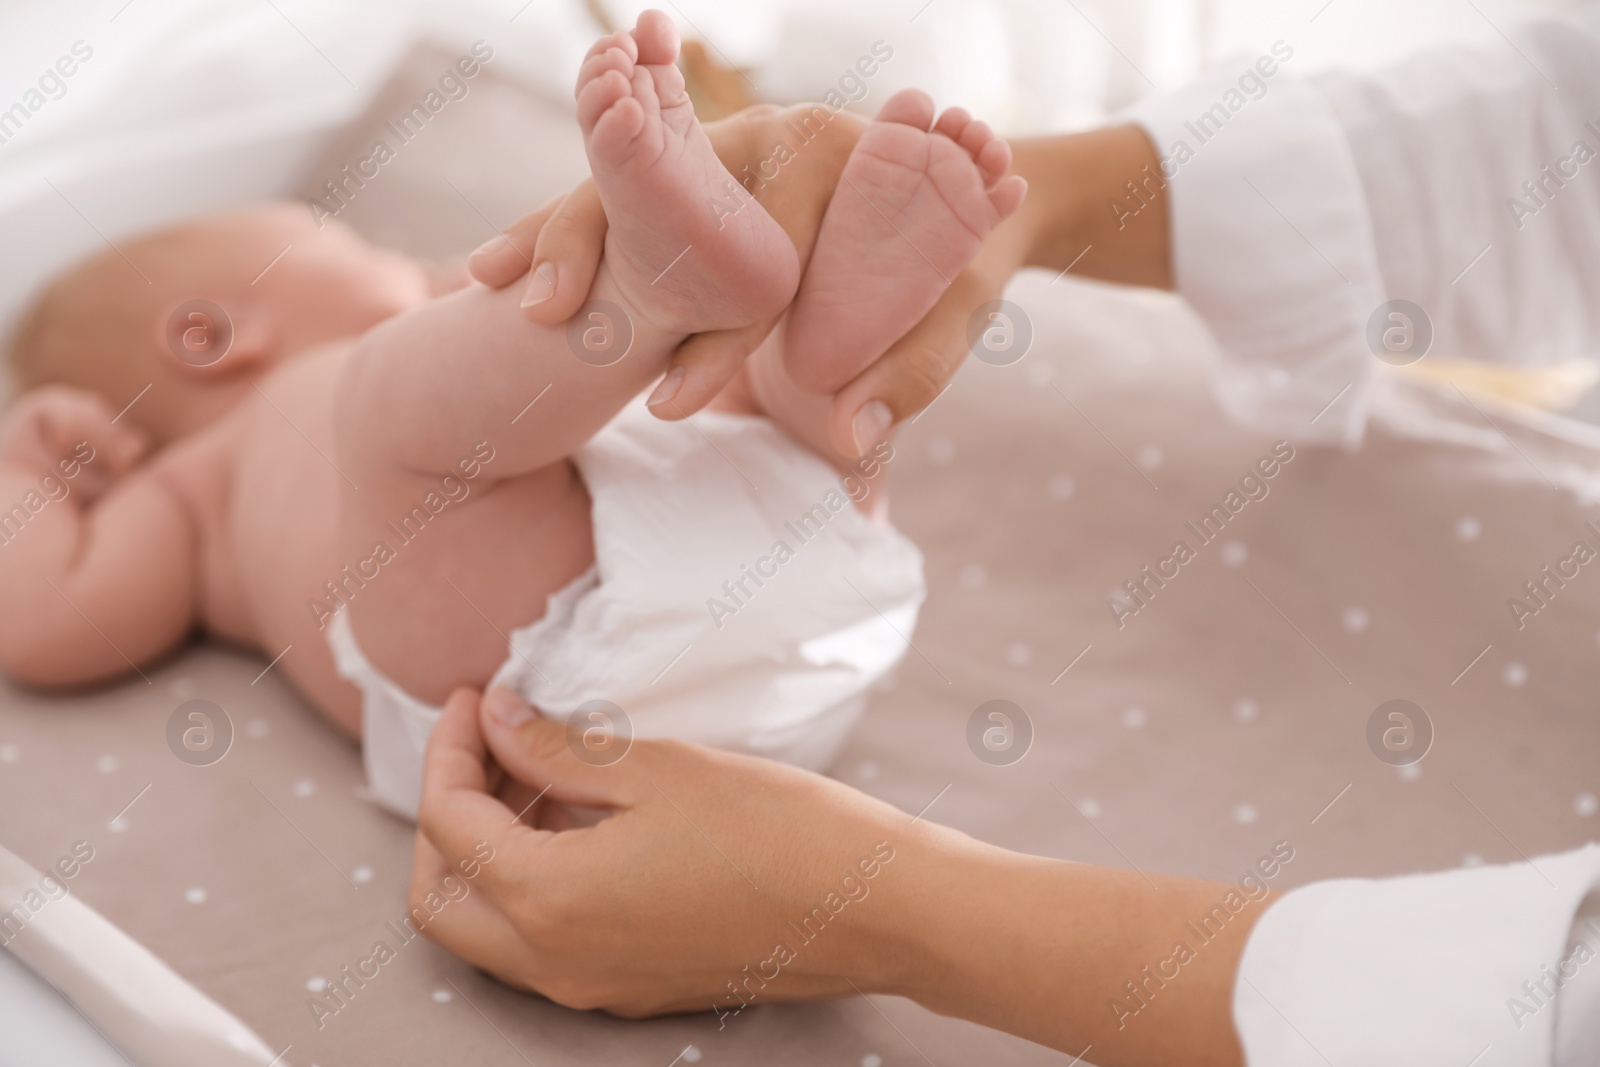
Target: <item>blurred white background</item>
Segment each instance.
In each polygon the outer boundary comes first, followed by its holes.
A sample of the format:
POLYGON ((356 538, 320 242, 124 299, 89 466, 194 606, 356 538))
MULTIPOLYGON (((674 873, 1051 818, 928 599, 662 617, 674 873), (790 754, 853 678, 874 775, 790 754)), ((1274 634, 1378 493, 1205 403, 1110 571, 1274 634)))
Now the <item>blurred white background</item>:
MULTIPOLYGON (((897 52, 885 75, 929 87, 942 102, 961 102, 1014 132, 1088 124, 1147 92, 1180 84, 1204 64, 1259 51, 1280 38, 1293 45, 1299 72, 1337 64, 1368 66, 1389 62, 1430 43, 1494 40, 1502 29, 1531 14, 1573 10, 1586 0, 872 0, 659 0, 689 36, 705 38, 714 53, 739 66, 768 94, 791 98, 818 94, 875 40, 886 40, 897 52)), ((596 33, 582 0, 56 0, 48 4, 14 4, 0 12, 0 110, 19 100, 45 69, 79 39, 94 47, 94 58, 16 139, 0 146, 0 173, 8 173, 21 149, 70 132, 136 132, 176 109, 217 114, 248 101, 256 121, 269 122, 315 101, 325 117, 356 108, 403 45, 418 32, 500 44, 528 74, 565 93, 579 55, 596 33), (274 88, 269 99, 254 95, 265 84, 274 88)), ((599 0, 618 24, 630 24, 644 0, 599 0)))
MULTIPOLYGON (((481 38, 496 48, 496 71, 516 74, 566 100, 581 55, 599 31, 583 0, 54 0, 0 8, 0 324, 37 281, 101 241, 188 215, 291 190, 340 127, 361 112, 399 56, 420 35, 461 46, 481 38), (93 50, 73 76, 38 91, 54 64, 76 46, 93 50)), ((1179 84, 1205 64, 1259 54, 1276 39, 1293 45, 1295 74, 1334 64, 1369 65, 1391 62, 1430 43, 1492 40, 1521 17, 1579 7, 1578 0, 944 0, 658 0, 690 36, 706 40, 713 55, 748 71, 747 80, 769 100, 819 99, 878 40, 895 50, 860 106, 870 111, 893 89, 918 84, 944 104, 961 103, 1009 133, 1081 127, 1101 120, 1142 95, 1179 84)), ((592 0, 618 24, 629 25, 644 0, 592 0)))

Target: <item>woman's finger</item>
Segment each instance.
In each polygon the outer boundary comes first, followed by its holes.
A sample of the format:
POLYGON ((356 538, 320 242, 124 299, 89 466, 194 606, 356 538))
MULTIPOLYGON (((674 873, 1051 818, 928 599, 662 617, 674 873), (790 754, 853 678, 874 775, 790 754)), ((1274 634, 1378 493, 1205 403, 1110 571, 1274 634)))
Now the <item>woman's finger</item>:
POLYGON ((475 249, 468 258, 467 268, 473 279, 493 289, 503 288, 527 274, 532 265, 537 238, 549 219, 563 203, 566 193, 553 198, 536 211, 520 218, 503 232, 475 249))
POLYGON ((482 736, 497 762, 513 777, 528 785, 549 789, 547 797, 567 804, 616 809, 635 806, 641 793, 641 784, 628 761, 632 737, 598 711, 576 716, 570 725, 541 717, 509 689, 496 688, 485 697, 478 715, 482 736))
POLYGON ((695 414, 720 393, 739 372, 746 359, 770 334, 778 320, 774 318, 747 327, 697 334, 684 341, 675 352, 660 383, 647 402, 650 411, 664 421, 676 421, 695 414))
POLYGON ((560 324, 575 315, 587 299, 599 267, 608 227, 605 212, 592 179, 587 179, 572 190, 550 216, 537 236, 530 275, 521 302, 529 320, 548 326, 560 324))
POLYGON ((490 784, 485 743, 478 726, 478 693, 464 688, 452 694, 430 738, 425 759, 423 788, 417 826, 448 866, 479 863, 489 883, 513 878, 513 872, 536 862, 537 845, 550 834, 530 828, 516 820, 515 813, 488 791, 490 784), (495 859, 484 863, 486 855, 495 859))
POLYGON ((408 899, 406 920, 429 939, 478 967, 497 973, 512 974, 530 968, 537 956, 523 941, 509 918, 485 894, 476 890, 476 877, 469 879, 447 863, 420 829, 415 838, 412 879, 408 899))

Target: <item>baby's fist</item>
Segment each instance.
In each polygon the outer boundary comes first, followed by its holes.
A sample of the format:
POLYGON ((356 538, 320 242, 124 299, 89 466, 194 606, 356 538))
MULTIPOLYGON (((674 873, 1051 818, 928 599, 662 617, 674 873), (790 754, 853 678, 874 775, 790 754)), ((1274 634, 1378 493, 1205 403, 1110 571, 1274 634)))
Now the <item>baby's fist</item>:
POLYGON ((99 394, 63 385, 49 385, 25 393, 8 411, 0 428, 0 458, 41 473, 60 474, 67 477, 87 476, 78 486, 92 499, 134 466, 147 449, 148 441, 133 427, 116 425, 112 409, 99 394))

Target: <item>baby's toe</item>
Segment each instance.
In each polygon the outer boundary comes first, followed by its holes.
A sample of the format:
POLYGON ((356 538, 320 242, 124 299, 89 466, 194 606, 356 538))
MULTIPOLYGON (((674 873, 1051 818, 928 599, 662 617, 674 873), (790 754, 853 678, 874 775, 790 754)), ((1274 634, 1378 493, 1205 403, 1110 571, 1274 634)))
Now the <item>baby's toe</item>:
POLYGON ((636 61, 638 56, 638 46, 632 34, 621 31, 599 38, 586 54, 585 59, 600 55, 613 48, 621 50, 631 59, 636 61))
POLYGON ((1019 208, 1025 196, 1027 189, 1026 180, 1016 174, 1001 179, 988 194, 989 199, 998 216, 998 220, 1002 221, 1007 218, 1019 208))
POLYGON ((933 127, 932 132, 941 134, 954 142, 960 143, 963 132, 968 128, 972 121, 972 116, 962 107, 951 107, 942 113, 933 127))
POLYGON ((657 68, 640 64, 631 74, 631 95, 642 108, 642 114, 648 118, 659 118, 662 102, 657 90, 656 73, 657 68))
POLYGON ((934 105, 932 99, 924 92, 914 89, 906 89, 896 93, 885 103, 876 117, 877 121, 904 124, 925 131, 929 130, 934 120, 934 105))
POLYGON ((1002 177, 1010 167, 1012 159, 1012 151, 1008 142, 1001 138, 995 137, 988 141, 975 156, 975 161, 984 174, 986 187, 992 185, 1002 177))
POLYGON ((983 120, 975 120, 968 124, 957 141, 966 152, 976 160, 985 147, 996 138, 992 130, 983 120))
POLYGON ((608 165, 618 165, 626 161, 632 152, 634 142, 645 126, 646 114, 639 101, 632 96, 623 96, 600 116, 588 138, 588 151, 595 161, 608 165))
POLYGON ((669 17, 659 10, 648 9, 640 15, 632 36, 637 43, 637 54, 641 63, 655 65, 675 63, 681 46, 677 29, 669 17))
POLYGON ((623 49, 614 46, 602 52, 591 54, 582 64, 577 80, 577 90, 581 92, 586 85, 609 71, 617 71, 630 78, 635 62, 623 49))
POLYGON ((580 127, 586 135, 594 135, 602 119, 613 110, 618 103, 631 95, 632 89, 629 77, 619 71, 609 70, 582 86, 577 96, 576 109, 580 127))
POLYGON ((652 65, 647 68, 652 76, 654 91, 661 107, 668 108, 684 102, 688 99, 685 87, 685 79, 680 69, 673 63, 661 65, 652 65))

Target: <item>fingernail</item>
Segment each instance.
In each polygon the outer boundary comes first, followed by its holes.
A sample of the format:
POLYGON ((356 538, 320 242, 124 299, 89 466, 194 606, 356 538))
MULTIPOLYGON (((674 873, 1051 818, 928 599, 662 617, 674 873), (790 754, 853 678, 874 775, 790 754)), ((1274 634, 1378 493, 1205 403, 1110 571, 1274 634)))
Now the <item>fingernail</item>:
POLYGON ((864 455, 870 447, 884 440, 892 424, 893 419, 891 411, 885 403, 875 399, 863 406, 857 413, 852 423, 852 432, 858 455, 864 455))
POLYGON ((557 273, 553 263, 546 260, 538 263, 533 267, 531 279, 520 306, 525 308, 545 302, 555 294, 557 273))
POLYGON ((504 688, 496 688, 485 697, 485 704, 492 718, 506 729, 516 729, 532 719, 533 714, 530 708, 511 690, 504 688))
POLYGON ((681 366, 676 366, 669 370, 657 388, 651 395, 647 402, 647 406, 653 406, 669 402, 677 395, 686 376, 685 369, 681 366))

